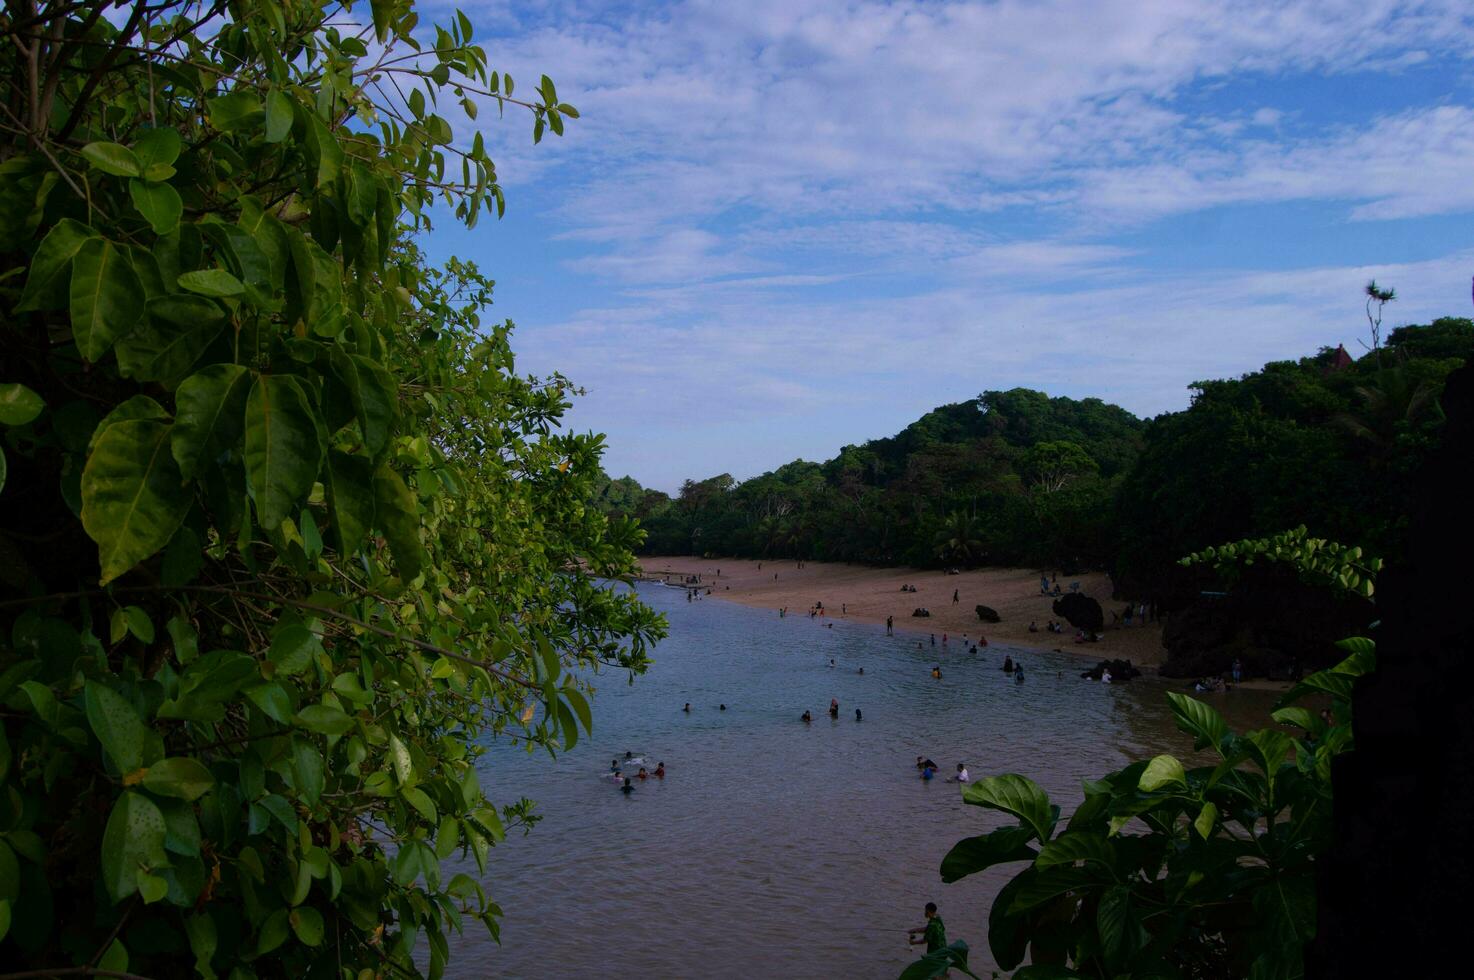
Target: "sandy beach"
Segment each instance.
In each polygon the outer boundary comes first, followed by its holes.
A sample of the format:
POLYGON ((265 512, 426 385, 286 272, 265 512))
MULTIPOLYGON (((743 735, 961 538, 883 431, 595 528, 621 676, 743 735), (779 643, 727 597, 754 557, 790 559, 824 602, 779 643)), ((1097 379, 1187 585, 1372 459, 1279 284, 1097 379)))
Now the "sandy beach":
POLYGON ((654 556, 640 560, 646 577, 680 582, 683 576, 699 574, 714 598, 775 610, 787 606, 790 616, 806 616, 814 603, 822 603, 827 617, 882 625, 892 615, 895 630, 949 637, 951 644, 984 636, 989 642, 1072 653, 1095 659, 1127 659, 1144 668, 1160 664, 1165 658, 1159 623, 1126 627, 1112 621, 1111 613, 1123 610, 1126 602, 1112 600, 1109 577, 1097 571, 1058 579, 1066 592, 1077 581, 1081 592, 1100 601, 1106 614, 1104 639, 1094 644, 1075 644, 1073 627, 1063 634, 1045 632, 1045 624, 1056 617, 1051 608, 1052 599, 1039 594, 1040 571, 1021 569, 977 569, 950 575, 942 571, 826 563, 777 560, 706 559, 687 556, 654 556), (1002 620, 996 624, 981 623, 973 607, 980 604, 993 608, 1002 620), (912 618, 917 606, 929 609, 930 618, 912 618), (901 592, 905 584, 914 585, 917 592, 901 592), (1036 622, 1040 632, 1029 632, 1030 621, 1036 622))

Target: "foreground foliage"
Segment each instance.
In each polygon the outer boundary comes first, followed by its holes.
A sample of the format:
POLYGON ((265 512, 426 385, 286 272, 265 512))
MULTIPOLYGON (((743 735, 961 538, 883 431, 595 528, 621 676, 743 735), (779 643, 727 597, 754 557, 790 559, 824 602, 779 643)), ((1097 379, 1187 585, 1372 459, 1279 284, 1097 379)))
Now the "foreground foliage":
POLYGON ((588 667, 645 668, 648 644, 664 632, 658 616, 601 581, 628 576, 639 532, 588 507, 602 439, 555 432, 572 390, 566 380, 518 378, 505 326, 481 322, 492 284, 465 263, 428 271, 405 236, 438 209, 469 223, 503 200, 480 134, 456 144, 443 106, 513 105, 532 114, 535 140, 577 115, 544 77, 530 100, 514 98, 514 80, 489 69, 464 15, 427 34, 407 2, 134 3, 107 15, 103 4, 12 5, 0 20, 7 108, 0 129, 0 841, 0 960, 8 966, 210 976, 440 973, 465 916, 496 930, 499 908, 481 885, 490 849, 513 827, 535 819, 529 802, 485 794, 477 764, 492 733, 552 750, 571 747, 590 723, 588 667), (453 854, 479 874, 441 872, 453 854))
MULTIPOLYGON (((1272 719, 1299 730, 1295 736, 1278 727, 1236 734, 1210 705, 1177 693, 1168 694, 1178 727, 1194 738, 1194 750, 1213 753, 1213 764, 1191 767, 1165 753, 1083 785, 1084 799, 1061 830, 1059 808, 1034 781, 1015 773, 989 777, 963 787, 964 802, 1006 813, 1018 822, 959 842, 941 862, 942 880, 949 883, 1000 864, 1029 863, 1002 888, 989 915, 989 945, 1000 968, 1011 971, 1030 958, 1015 978, 1273 978, 1302 976, 1303 949, 1315 930, 1315 860, 1330 844, 1332 829, 1331 759, 1351 747, 1351 688, 1355 679, 1375 667, 1372 641, 1356 638, 1341 642, 1348 655, 1337 667, 1307 677, 1283 697, 1272 719), (1330 698, 1331 720, 1297 703, 1310 695, 1330 698)), ((908 969, 907 978, 940 976, 950 959, 939 954, 908 969)))

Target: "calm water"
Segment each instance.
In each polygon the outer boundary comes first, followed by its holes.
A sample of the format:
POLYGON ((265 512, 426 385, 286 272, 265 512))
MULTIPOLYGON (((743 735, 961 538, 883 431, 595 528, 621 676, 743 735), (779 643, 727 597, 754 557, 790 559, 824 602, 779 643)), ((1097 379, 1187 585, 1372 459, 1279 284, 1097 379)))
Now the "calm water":
MULTIPOLYGON (((482 784, 495 801, 532 796, 546 817, 528 837, 514 836, 493 852, 485 885, 505 911, 500 948, 476 925, 452 945, 452 975, 460 977, 893 977, 914 957, 904 942, 927 900, 937 901, 951 938, 970 942, 974 969, 991 967, 985 924, 992 897, 1011 874, 1006 869, 943 886, 936 869, 953 842, 1005 823, 1004 815, 962 804, 957 785, 917 779, 914 756, 924 753, 950 772, 963 760, 975 778, 1009 771, 1031 775, 1070 813, 1080 798, 1079 782, 1164 750, 1186 755, 1191 742, 1173 727, 1161 684, 1104 686, 1077 677, 1087 663, 1076 657, 990 647, 977 657, 918 646, 914 633, 887 637, 880 627, 789 616, 712 600, 687 603, 681 591, 641 585, 642 596, 669 615, 672 636, 657 648, 654 667, 631 687, 622 673, 603 674, 594 706, 595 734, 555 761, 508 746, 488 752, 482 784), (667 765, 668 776, 625 796, 599 775, 626 750, 667 765), (998 669, 1006 652, 1027 665, 1028 682, 1018 687, 998 669), (841 701, 838 722, 826 714, 831 696, 841 701), (816 717, 809 727, 797 720, 806 708, 816 717)), ((1212 698, 1234 727, 1266 724, 1271 694, 1238 692, 1212 698)))

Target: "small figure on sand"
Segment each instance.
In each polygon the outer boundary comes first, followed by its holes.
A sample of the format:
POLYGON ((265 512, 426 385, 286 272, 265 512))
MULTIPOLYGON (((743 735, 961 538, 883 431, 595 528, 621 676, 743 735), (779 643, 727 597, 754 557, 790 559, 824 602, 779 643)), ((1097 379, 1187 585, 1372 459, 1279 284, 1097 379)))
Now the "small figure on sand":
POLYGON ((952 601, 955 604, 959 603, 959 589, 954 589, 952 601))

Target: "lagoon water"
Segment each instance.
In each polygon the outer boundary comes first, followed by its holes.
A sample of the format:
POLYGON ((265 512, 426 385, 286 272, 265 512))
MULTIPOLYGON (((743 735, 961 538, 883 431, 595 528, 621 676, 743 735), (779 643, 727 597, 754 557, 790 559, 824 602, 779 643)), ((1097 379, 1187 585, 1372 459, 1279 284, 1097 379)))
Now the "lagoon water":
MULTIPOLYGON (((641 584, 641 595, 669 616, 672 635, 655 649, 655 665, 630 687, 623 672, 601 674, 594 704, 594 734, 555 760, 496 744, 484 759, 483 786, 499 804, 531 796, 545 817, 527 837, 516 833, 492 852, 484 885, 505 911, 500 947, 476 924, 452 942, 451 975, 458 977, 895 977, 917 952, 906 945, 906 928, 923 924, 922 905, 937 901, 951 940, 966 939, 976 973, 992 968, 985 923, 993 895, 1020 865, 942 885, 937 866, 954 842, 1007 822, 1003 814, 963 804, 957 784, 918 780, 913 760, 924 753, 950 772, 963 760, 974 778, 1006 772, 1029 774, 1070 814, 1081 797, 1079 782, 1162 751, 1189 755, 1190 739, 1175 730, 1161 683, 1104 685, 1080 679, 1083 658, 991 646, 970 657, 958 640, 932 648, 925 633, 886 636, 882 627, 750 608, 711 599, 687 603, 681 590, 641 584), (626 750, 668 767, 665 781, 649 780, 627 797, 600 775, 626 750), (1028 682, 1018 686, 999 669, 1006 653, 1024 662, 1028 682), (837 722, 826 714, 831 697, 841 702, 837 722)), ((1235 729, 1266 724, 1272 694, 1239 691, 1210 697, 1235 729)))

